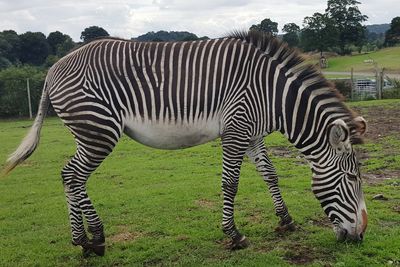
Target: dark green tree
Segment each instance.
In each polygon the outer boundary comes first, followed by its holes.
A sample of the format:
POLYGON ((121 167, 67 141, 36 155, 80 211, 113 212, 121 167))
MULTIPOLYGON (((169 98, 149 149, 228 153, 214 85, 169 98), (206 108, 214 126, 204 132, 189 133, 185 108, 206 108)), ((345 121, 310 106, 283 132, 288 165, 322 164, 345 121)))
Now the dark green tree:
POLYGON ((282 30, 282 31, 286 33, 283 36, 283 40, 293 47, 299 45, 299 41, 300 28, 297 24, 293 23, 287 23, 289 24, 285 24, 282 30))
POLYGON ((106 30, 101 27, 95 26, 90 26, 90 27, 83 29, 85 30, 81 32, 81 37, 79 38, 85 42, 85 43, 90 41, 99 37, 104 37, 109 36, 109 34, 106 30))
POLYGON ((56 32, 52 32, 48 35, 47 40, 51 50, 51 54, 54 55, 58 54, 57 53, 57 47, 65 41, 65 39, 69 36, 64 34, 59 31, 54 31, 56 32))
POLYGON ((51 50, 51 54, 56 56, 60 58, 64 56, 71 50, 75 47, 76 44, 75 44, 70 36, 66 34, 64 34, 58 31, 54 31, 56 32, 52 32, 48 35, 47 40, 50 46, 51 50))
POLYGON ((153 41, 157 42, 174 41, 190 41, 204 39, 208 39, 208 37, 203 37, 199 38, 198 36, 193 33, 185 31, 172 31, 168 32, 166 31, 162 31, 154 32, 152 31, 145 34, 141 35, 136 38, 132 38, 139 41, 153 41))
POLYGON ((19 58, 22 63, 36 65, 42 65, 45 61, 50 51, 50 47, 44 34, 40 32, 27 32, 20 35, 21 49, 20 47, 19 58))
POLYGON ((11 49, 11 45, 8 43, 6 39, 2 38, 1 34, 0 37, 0 70, 8 67, 11 66, 12 62, 9 59, 9 52, 11 49))
POLYGON ((321 54, 329 48, 336 45, 338 33, 336 29, 333 24, 332 20, 330 20, 326 14, 314 13, 312 17, 305 17, 303 23, 303 28, 301 32, 300 43, 301 41, 301 47, 306 51, 318 50, 321 54))
POLYGON ((390 25, 390 29, 386 32, 385 37, 385 46, 393 46, 399 43, 400 43, 400 17, 396 17, 394 18, 393 18, 390 25))
POLYGON ((332 20, 338 32, 338 45, 340 49, 341 54, 346 54, 346 46, 353 44, 359 46, 366 38, 366 27, 361 24, 369 18, 367 16, 362 14, 359 9, 357 5, 361 3, 356 0, 328 0, 328 5, 326 11, 327 16, 332 20))
MULTIPOLYGON (((16 32, 12 30, 6 30, 1 32, 0 33, 0 56, 2 63, 7 62, 10 64, 15 64, 19 62, 19 55, 20 47, 21 41, 20 43, 20 38, 16 32)), ((1 62, 0 65, 2 65, 1 62)))
POLYGON ((70 36, 66 35, 66 37, 64 41, 61 44, 57 45, 57 53, 56 55, 60 58, 64 56, 70 52, 77 44, 75 43, 74 42, 70 36))
POLYGON ((5 69, 11 66, 12 64, 7 58, 0 55, 0 70, 5 69))
POLYGON ((276 22, 271 21, 269 18, 265 18, 267 19, 262 20, 260 24, 252 25, 250 28, 250 30, 255 30, 262 31, 267 33, 271 33, 272 35, 276 35, 278 32, 278 23, 276 22))

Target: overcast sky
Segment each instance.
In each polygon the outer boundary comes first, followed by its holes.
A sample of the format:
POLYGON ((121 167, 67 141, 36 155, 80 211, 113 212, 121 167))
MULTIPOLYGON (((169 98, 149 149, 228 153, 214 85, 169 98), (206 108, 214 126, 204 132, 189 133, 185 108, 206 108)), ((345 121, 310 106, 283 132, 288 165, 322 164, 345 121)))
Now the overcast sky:
MULTIPOLYGON (((277 22, 280 31, 285 23, 294 22, 301 27, 304 16, 310 16, 316 12, 324 12, 327 0, 173 0, 118 0, 112 1, 90 0, 0 0, 0 31, 12 29, 20 33, 28 31, 39 31, 46 34, 58 30, 71 36, 75 41, 79 41, 80 34, 84 28, 94 25, 103 27, 113 36, 127 38, 136 37, 149 31, 167 30, 188 31, 195 33, 199 36, 220 37, 234 29, 247 29, 253 24, 259 23, 262 19, 267 18, 277 22)), ((362 13, 369 17, 367 24, 390 23, 392 18, 400 15, 400 0, 358 0, 363 3, 359 6, 362 13)))

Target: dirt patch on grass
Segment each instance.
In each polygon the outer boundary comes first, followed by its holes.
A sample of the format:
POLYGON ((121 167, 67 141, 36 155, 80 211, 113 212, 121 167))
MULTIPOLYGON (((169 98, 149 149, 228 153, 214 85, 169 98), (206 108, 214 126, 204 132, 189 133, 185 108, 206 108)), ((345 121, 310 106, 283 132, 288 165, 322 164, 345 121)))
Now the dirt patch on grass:
POLYGON ((112 243, 118 243, 131 241, 135 240, 140 237, 144 235, 143 234, 138 232, 134 233, 130 232, 122 232, 124 233, 119 233, 115 235, 114 235, 109 238, 112 243))
POLYGON ((395 179, 400 177, 400 169, 398 170, 381 170, 381 172, 377 173, 378 172, 366 173, 362 174, 362 180, 366 183, 370 185, 375 185, 383 182, 388 180, 395 179))
POLYGON ((223 238, 225 239, 220 239, 214 242, 219 245, 224 249, 229 249, 231 245, 232 241, 232 239, 228 238, 223 238))
POLYGON ((365 138, 374 140, 391 135, 400 133, 400 107, 389 108, 385 107, 373 106, 366 108, 353 108, 367 120, 368 125, 368 129, 365 135, 365 138))
POLYGON ((262 223, 264 220, 263 216, 261 212, 256 212, 249 214, 247 217, 249 221, 250 222, 256 224, 262 223))
POLYGON ((297 149, 289 147, 281 146, 274 146, 272 147, 268 147, 268 151, 272 156, 286 158, 290 158, 295 159, 295 163, 300 165, 307 164, 307 162, 304 157, 297 149))
POLYGON ((143 233, 139 232, 135 232, 131 231, 128 230, 128 227, 124 226, 119 226, 119 233, 116 234, 109 237, 109 239, 111 242, 112 243, 122 243, 132 241, 137 239, 143 236, 143 233))
POLYGON ((208 209, 215 207, 216 204, 213 201, 205 199, 198 199, 200 200, 196 200, 195 203, 198 206, 204 208, 210 208, 208 209))
POLYGON ((287 147, 279 146, 273 146, 275 147, 270 147, 268 148, 268 152, 270 152, 273 156, 280 157, 292 158, 296 154, 295 151, 294 151, 287 147))
POLYGON ((327 216, 325 217, 323 217, 312 219, 309 220, 309 223, 316 226, 328 228, 332 228, 332 224, 327 216))
POLYGON ((324 255, 319 251, 317 251, 315 247, 305 246, 305 245, 301 243, 295 242, 296 243, 292 243, 285 248, 286 251, 283 257, 288 263, 296 265, 307 265, 312 263, 316 260, 325 260, 322 258, 326 257, 327 258, 327 260, 329 255, 324 255))
POLYGON ((400 153, 398 146, 393 144, 391 140, 395 140, 397 145, 400 134, 400 105, 396 105, 390 106, 384 105, 382 106, 374 106, 355 108, 354 109, 367 120, 368 128, 365 137, 365 142, 371 144, 371 143, 378 144, 375 152, 372 146, 372 151, 369 151, 361 146, 356 148, 358 159, 364 164, 368 165, 369 162, 376 164, 377 160, 382 161, 382 167, 379 166, 377 170, 366 172, 362 172, 362 178, 368 185, 376 185, 391 179, 395 179, 400 177, 400 168, 397 168, 393 163, 393 155, 400 153))
POLYGON ((176 238, 176 240, 181 241, 185 241, 190 239, 190 237, 186 235, 178 235, 176 238))
POLYGON ((392 208, 394 212, 400 213, 400 205, 396 205, 392 208))
POLYGON ((308 251, 300 250, 296 251, 293 251, 286 253, 284 259, 290 263, 292 264, 301 265, 305 265, 313 262, 314 259, 308 254, 308 251))
POLYGON ((398 222, 396 221, 392 221, 380 220, 379 219, 378 224, 381 228, 387 228, 389 229, 394 227, 398 225, 398 222))

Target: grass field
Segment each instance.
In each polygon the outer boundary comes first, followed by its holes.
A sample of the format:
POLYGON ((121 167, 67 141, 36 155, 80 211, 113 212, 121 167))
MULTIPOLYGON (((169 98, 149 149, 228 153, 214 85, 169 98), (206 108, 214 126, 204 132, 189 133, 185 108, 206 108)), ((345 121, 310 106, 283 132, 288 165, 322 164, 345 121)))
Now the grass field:
MULTIPOLYGON (((328 58, 329 67, 323 70, 326 71, 331 71, 348 72, 353 68, 355 72, 369 72, 374 71, 375 67, 373 63, 366 63, 363 61, 372 59, 373 61, 377 63, 379 68, 385 68, 386 71, 400 73, 400 47, 390 47, 392 48, 387 48, 365 54, 357 54, 350 56, 344 56, 332 57, 328 58)), ((318 62, 314 60, 309 62, 316 63, 318 62)))
POLYGON ((374 64, 370 63, 364 63, 364 60, 372 59, 373 61, 377 63, 379 68, 384 68, 388 71, 400 71, 400 47, 392 47, 379 50, 378 51, 365 54, 331 58, 329 60, 329 66, 325 71, 350 71, 353 66, 354 71, 363 71, 374 70, 374 64))
MULTIPOLYGON (((279 220, 274 214, 273 206, 265 185, 247 159, 243 166, 239 190, 236 202, 236 224, 251 241, 251 247, 240 251, 230 251, 225 248, 226 238, 220 229, 222 202, 220 186, 221 166, 221 150, 218 140, 198 147, 177 151, 164 151, 147 148, 124 137, 113 152, 88 181, 88 191, 105 225, 107 248, 105 257, 82 258, 80 249, 71 245, 66 203, 59 173, 62 167, 74 153, 74 140, 58 118, 47 118, 43 127, 41 143, 35 154, 8 176, 0 180, 0 266, 160 266, 169 265, 192 266, 287 266, 297 264, 317 266, 400 266, 400 100, 386 100, 354 103, 350 104, 370 121, 370 131, 365 144, 358 147, 363 164, 364 188, 369 215, 369 225, 363 244, 337 243, 330 225, 311 190, 311 173, 306 163, 294 149, 281 135, 273 134, 266 139, 272 159, 281 178, 280 183, 283 195, 297 226, 297 231, 283 235, 273 232, 279 220), (387 197, 387 201, 371 200, 378 192, 387 197)), ((27 120, 0 121, 0 162, 4 162, 7 155, 18 145, 31 123, 27 120)))

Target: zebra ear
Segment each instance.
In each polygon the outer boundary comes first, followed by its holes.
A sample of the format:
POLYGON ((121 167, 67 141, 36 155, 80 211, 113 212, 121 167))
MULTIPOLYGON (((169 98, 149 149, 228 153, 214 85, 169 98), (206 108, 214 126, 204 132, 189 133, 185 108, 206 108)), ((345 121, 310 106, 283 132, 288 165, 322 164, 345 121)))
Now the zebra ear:
POLYGON ((359 116, 354 119, 354 120, 356 123, 358 127, 357 128, 357 132, 359 136, 363 136, 367 130, 367 122, 363 117, 359 116))
POLYGON ((349 129, 345 122, 341 119, 337 119, 329 126, 328 130, 328 134, 329 142, 333 148, 337 150, 338 152, 342 152, 344 150, 348 150, 349 148, 349 129))

